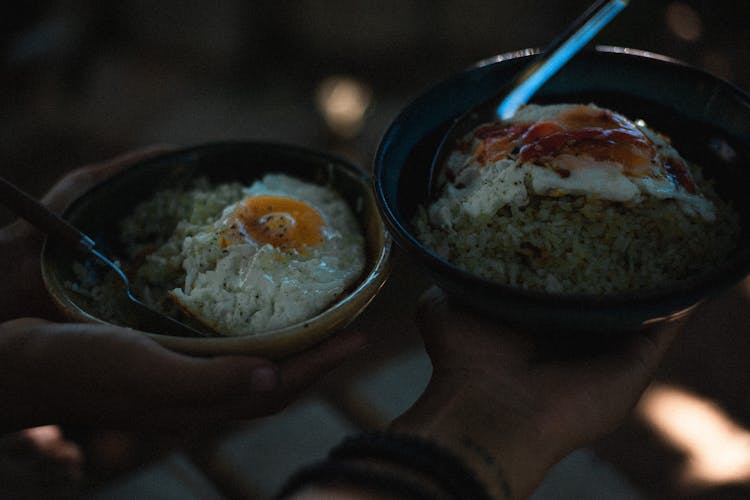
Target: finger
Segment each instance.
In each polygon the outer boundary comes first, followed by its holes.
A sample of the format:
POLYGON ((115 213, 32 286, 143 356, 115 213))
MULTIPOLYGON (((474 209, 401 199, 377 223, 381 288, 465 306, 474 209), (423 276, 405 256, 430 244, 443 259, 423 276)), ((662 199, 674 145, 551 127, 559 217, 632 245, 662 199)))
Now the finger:
POLYGON ((163 364, 158 367, 144 369, 138 374, 144 381, 153 380, 158 384, 145 396, 149 400, 163 401, 166 405, 203 405, 254 397, 259 394, 272 393, 279 388, 279 370, 271 361, 260 358, 247 356, 223 356, 211 358, 197 358, 167 351, 159 353, 158 360, 163 364))
POLYGON ((681 328, 682 323, 678 321, 674 321, 638 332, 634 332, 614 349, 587 365, 587 369, 591 371, 598 371, 607 375, 606 379, 614 385, 620 384, 624 381, 630 380, 632 385, 644 387, 650 380, 681 328))
POLYGON ((130 329, 107 325, 81 324, 57 324, 34 320, 19 320, 7 323, 11 328, 20 324, 30 332, 19 345, 24 350, 18 354, 24 359, 31 380, 61 381, 62 386, 59 391, 51 390, 45 396, 62 402, 66 399, 87 399, 98 398, 100 402, 110 401, 116 405, 141 404, 147 407, 209 404, 274 389, 278 383, 277 367, 270 361, 257 357, 231 356, 208 358, 193 357, 167 350, 145 335, 130 329))
POLYGON ((644 377, 650 378, 657 369, 675 339, 681 330, 683 325, 683 320, 672 321, 644 330, 634 337, 627 350, 624 351, 623 356, 624 363, 633 365, 636 370, 640 370, 644 377))
POLYGON ((98 414, 93 417, 92 425, 103 427, 123 429, 143 429, 182 434, 193 434, 197 431, 215 432, 217 425, 225 426, 272 415, 282 410, 285 406, 279 398, 274 399, 269 397, 255 398, 249 396, 242 400, 237 400, 221 404, 207 405, 191 405, 181 406, 177 405, 148 408, 139 407, 126 412, 119 412, 110 416, 98 414))
POLYGON ((255 394, 271 392, 279 388, 279 368, 269 360, 251 356, 232 356, 198 357, 174 352, 164 348, 142 334, 120 329, 117 334, 128 335, 127 345, 120 348, 125 363, 116 367, 121 373, 125 374, 134 395, 141 395, 148 405, 157 404, 163 406, 210 405, 240 398, 252 398, 255 394))
MULTIPOLYGON (((280 411, 322 376, 362 349, 367 343, 367 334, 359 331, 347 331, 329 339, 312 349, 284 361, 279 370, 279 383, 274 389, 253 391, 249 386, 244 385, 238 391, 234 390, 228 392, 225 396, 209 401, 202 397, 197 401, 181 398, 162 398, 161 405, 147 404, 131 407, 128 411, 115 411, 106 416, 100 413, 95 417, 103 419, 102 423, 119 427, 173 429, 177 426, 182 429, 194 430, 221 422, 231 422, 273 414, 280 411)), ((237 361, 230 358, 214 358, 215 362, 237 361)), ((226 373, 229 367, 226 363, 221 370, 226 373)), ((236 381, 236 376, 229 376, 232 382, 236 381)), ((206 383, 206 379, 202 378, 199 383, 206 383)))
POLYGON ((534 345, 532 338, 505 325, 498 320, 451 301, 445 293, 434 286, 423 294, 418 303, 416 320, 428 352, 433 359, 433 363, 444 367, 449 365, 462 366, 479 366, 485 362, 503 362, 510 368, 523 366, 533 353, 534 345))
POLYGON ((56 211, 62 211, 69 203, 100 182, 108 178, 117 172, 140 161, 174 150, 176 146, 166 145, 155 145, 127 153, 106 161, 81 167, 70 172, 61 178, 42 199, 43 204, 56 211))
POLYGON ((194 418, 196 423, 247 418, 269 414, 279 410, 321 376, 355 353, 366 344, 367 336, 361 332, 347 332, 330 339, 311 350, 284 361, 282 374, 276 365, 265 359, 246 356, 193 357, 167 350, 143 334, 129 329, 106 325, 49 323, 41 320, 18 320, 5 326, 22 326, 31 332, 18 345, 23 349, 13 358, 23 358, 22 366, 6 365, 5 368, 14 372, 7 381, 10 385, 28 388, 15 398, 27 409, 31 423, 46 423, 53 421, 133 427, 159 425, 159 419, 177 421, 194 418))
POLYGON ((370 342, 370 337, 366 332, 358 330, 348 330, 340 332, 313 348, 284 360, 279 367, 279 384, 275 389, 256 394, 252 400, 246 399, 235 402, 229 401, 225 405, 214 408, 213 417, 209 416, 209 420, 223 414, 227 420, 241 416, 257 416, 268 415, 280 411, 327 374, 366 348, 370 342))
POLYGON ((290 402, 280 388, 278 370, 267 361, 250 357, 220 357, 202 360, 186 358, 177 363, 165 363, 165 371, 168 378, 154 379, 153 374, 142 376, 142 380, 151 380, 152 388, 144 395, 134 390, 126 404, 112 404, 108 409, 99 411, 94 417, 102 419, 101 424, 133 428, 174 428, 175 424, 185 429, 223 422, 230 422, 274 414, 290 402))
POLYGON ((282 389, 284 397, 291 398, 299 394, 325 374, 332 370, 365 348, 369 342, 368 334, 360 330, 346 330, 338 333, 311 349, 291 357, 282 362, 280 368, 282 389))
POLYGON ((608 409, 613 412, 625 415, 627 410, 635 404, 644 390, 650 383, 658 367, 672 342, 681 329, 681 322, 675 321, 646 331, 634 333, 620 349, 583 362, 573 363, 565 370, 557 370, 557 376, 569 381, 569 387, 579 387, 578 396, 588 394, 602 412, 608 409), (609 406, 601 403, 605 401, 610 401, 609 406))
POLYGON ((9 332, 14 331, 22 331, 29 330, 51 324, 50 320, 34 317, 22 317, 18 318, 15 318, 11 320, 0 323, 0 328, 3 335, 9 335, 9 332))

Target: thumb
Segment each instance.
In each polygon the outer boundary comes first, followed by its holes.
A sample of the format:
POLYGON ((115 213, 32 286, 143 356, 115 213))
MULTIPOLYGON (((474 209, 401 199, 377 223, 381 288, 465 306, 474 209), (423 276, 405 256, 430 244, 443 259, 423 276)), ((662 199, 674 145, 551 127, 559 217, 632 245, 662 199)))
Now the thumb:
POLYGON ((84 166, 76 169, 68 173, 53 186, 43 198, 42 202, 54 211, 62 211, 71 202, 95 185, 111 176, 117 172, 140 161, 174 150, 175 146, 165 145, 155 145, 129 152, 109 160, 102 162, 84 166))

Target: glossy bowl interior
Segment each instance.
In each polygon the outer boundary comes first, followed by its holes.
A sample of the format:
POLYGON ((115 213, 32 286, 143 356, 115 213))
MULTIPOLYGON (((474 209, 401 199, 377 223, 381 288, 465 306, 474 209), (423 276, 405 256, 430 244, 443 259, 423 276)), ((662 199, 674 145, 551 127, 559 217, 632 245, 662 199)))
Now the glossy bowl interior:
POLYGON ((690 280, 676 287, 661 290, 603 296, 552 294, 525 290, 484 280, 461 270, 424 247, 415 237, 410 223, 418 206, 426 201, 429 165, 441 138, 452 119, 474 106, 494 96, 502 86, 533 57, 533 50, 520 51, 491 58, 432 87, 412 101, 395 119, 383 137, 375 157, 374 189, 380 211, 396 242, 424 266, 435 282, 455 298, 512 324, 532 330, 599 333, 613 331, 633 331, 655 323, 682 316, 708 297, 738 282, 750 272, 750 198, 747 194, 750 178, 750 97, 732 85, 705 72, 664 56, 616 47, 599 47, 580 54, 549 81, 532 101, 539 103, 572 102, 592 102, 622 113, 632 119, 643 119, 653 128, 670 136, 675 146, 688 160, 702 165, 707 176, 716 180, 720 195, 731 202, 740 214, 743 231, 739 248, 721 268, 702 278, 690 280))
MULTIPOLYGON (((84 194, 65 211, 64 217, 100 244, 110 244, 116 253, 118 221, 127 216, 135 205, 162 189, 171 188, 197 177, 206 177, 213 183, 238 181, 248 185, 268 172, 283 172, 318 184, 330 186, 342 195, 354 211, 366 235, 367 263, 363 275, 344 297, 313 318, 289 327, 248 336, 232 337, 188 338, 152 333, 147 334, 166 347, 182 352, 205 355, 239 353, 279 358, 312 346, 353 320, 373 299, 387 278, 390 268, 391 240, 379 216, 371 189, 370 177, 358 168, 338 158, 288 145, 264 143, 237 142, 209 144, 175 152, 144 161, 118 174, 84 194)), ((48 238, 42 252, 42 273, 47 288, 62 310, 75 320, 102 322, 100 309, 96 302, 71 290, 70 283, 75 283, 74 262, 84 262, 88 258, 48 238)), ((125 314, 118 322, 150 333, 149 325, 137 324, 125 314)))

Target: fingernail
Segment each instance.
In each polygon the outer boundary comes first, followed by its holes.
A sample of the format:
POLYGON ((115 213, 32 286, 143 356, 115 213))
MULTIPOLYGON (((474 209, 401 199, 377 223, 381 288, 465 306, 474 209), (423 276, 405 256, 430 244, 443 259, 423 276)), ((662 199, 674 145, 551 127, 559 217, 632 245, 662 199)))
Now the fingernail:
POLYGON ((267 366, 262 366, 255 369, 254 370, 251 375, 251 382, 253 390, 262 391, 268 391, 272 390, 277 386, 278 380, 277 372, 273 367, 267 366))

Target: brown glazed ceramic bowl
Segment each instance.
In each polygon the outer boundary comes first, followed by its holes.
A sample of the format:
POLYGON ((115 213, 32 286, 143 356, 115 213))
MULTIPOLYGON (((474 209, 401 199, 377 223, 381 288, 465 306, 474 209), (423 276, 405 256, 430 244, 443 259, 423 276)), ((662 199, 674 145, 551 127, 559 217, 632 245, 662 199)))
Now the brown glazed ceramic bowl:
MULTIPOLYGON (((105 242, 116 248, 118 221, 127 216, 134 206, 157 191, 194 177, 207 177, 211 183, 238 181, 247 185, 269 172, 282 172, 319 184, 330 186, 343 196, 355 213, 366 236, 367 263, 363 275, 348 293, 321 313, 303 322, 284 328, 241 337, 179 337, 150 331, 149 326, 135 323, 127 316, 116 319, 118 323, 141 330, 161 344, 176 351, 202 355, 225 354, 248 354, 278 358, 309 348, 348 324, 370 303, 386 280, 390 269, 391 240, 379 216, 371 189, 370 177, 358 168, 341 159, 294 146, 272 143, 231 142, 209 144, 170 153, 144 161, 116 175, 87 192, 71 205, 62 216, 99 243, 105 242)), ((74 320, 103 322, 101 310, 95 301, 72 290, 70 284, 75 282, 74 263, 85 261, 87 257, 69 249, 60 243, 47 239, 42 254, 42 272, 45 283, 52 296, 65 313, 74 320)))

